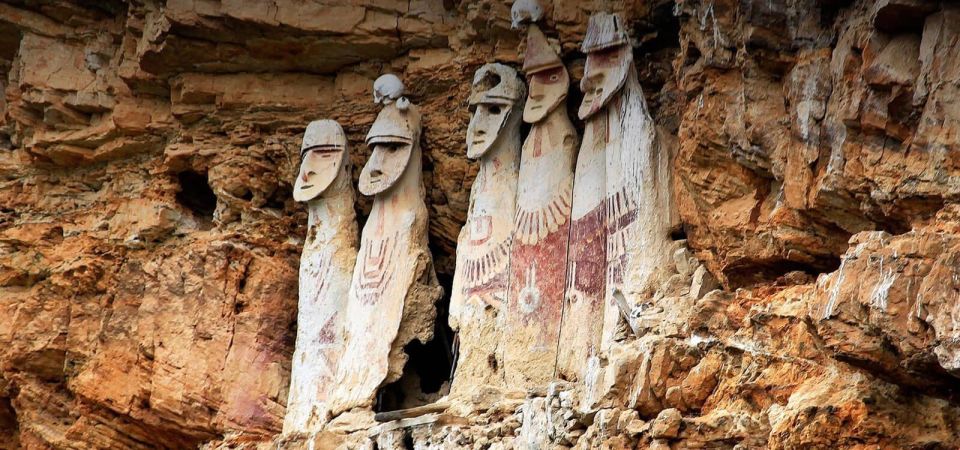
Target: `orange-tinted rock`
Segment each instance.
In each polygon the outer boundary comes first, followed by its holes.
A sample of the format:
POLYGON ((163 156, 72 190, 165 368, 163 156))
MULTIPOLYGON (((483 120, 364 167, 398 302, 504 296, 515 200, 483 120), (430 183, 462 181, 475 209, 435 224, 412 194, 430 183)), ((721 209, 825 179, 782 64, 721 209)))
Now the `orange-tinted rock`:
MULTIPOLYGON (((198 447, 272 448, 283 419, 295 332, 298 261, 308 215, 290 196, 303 126, 313 120, 330 117, 343 125, 352 148, 352 166, 361 168, 371 154, 361 143, 378 110, 369 87, 382 72, 400 73, 423 113, 423 177, 432 255, 441 280, 453 276, 456 244, 478 168, 463 157, 471 76, 485 62, 521 64, 522 34, 510 28, 510 1, 279 1, 53 2, 0 3, 0 300, 0 448, 103 448, 198 447)), ((958 85, 960 12, 955 5, 915 0, 619 2, 544 0, 542 27, 571 73, 570 105, 577 105, 584 62, 580 48, 590 13, 608 9, 623 14, 633 31, 635 67, 660 139, 677 143, 672 168, 678 224, 662 278, 626 310, 613 338, 608 377, 594 381, 600 409, 583 409, 583 387, 567 383, 539 386, 518 399, 482 391, 434 418, 380 432, 368 414, 339 418, 325 434, 289 437, 289 448, 369 448, 412 440, 422 448, 519 448, 528 435, 560 448, 810 448, 957 448, 960 412, 953 388, 960 373, 957 285, 960 182, 958 85), (670 407, 672 419, 666 433, 651 431, 653 420, 670 407), (543 410, 525 422, 524 404, 543 410)), ((370 211, 371 200, 360 198, 356 209, 362 222, 370 211)))

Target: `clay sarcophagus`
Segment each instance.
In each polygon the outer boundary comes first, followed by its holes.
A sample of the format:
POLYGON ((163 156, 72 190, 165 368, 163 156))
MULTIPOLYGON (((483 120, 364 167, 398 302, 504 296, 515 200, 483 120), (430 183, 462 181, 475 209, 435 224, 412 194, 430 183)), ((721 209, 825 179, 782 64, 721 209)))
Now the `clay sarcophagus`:
POLYGON ((310 122, 305 132, 301 149, 301 166, 294 188, 293 196, 296 201, 306 202, 308 210, 308 229, 300 262, 297 340, 292 363, 291 382, 284 424, 284 433, 317 431, 326 417, 328 396, 334 382, 339 360, 343 353, 343 328, 350 284, 357 253, 358 230, 354 208, 355 194, 351 178, 350 162, 346 136, 338 123, 331 120, 310 122))
POLYGON ((331 413, 336 414, 354 408, 370 408, 379 387, 399 379, 408 358, 403 349, 406 344, 415 339, 425 343, 432 339, 436 313, 435 304, 443 293, 437 282, 427 243, 427 212, 421 180, 421 153, 420 148, 421 118, 418 108, 402 96, 402 84, 395 76, 385 75, 377 83, 377 101, 385 105, 367 135, 366 143, 373 151, 360 176, 359 189, 362 194, 374 197, 372 209, 361 235, 359 254, 353 274, 345 323, 345 347, 330 403, 331 413))
MULTIPOLYGON (((577 115, 586 122, 586 135, 581 153, 602 154, 605 161, 605 215, 606 235, 606 272, 600 351, 605 351, 614 340, 621 312, 616 301, 618 295, 632 300, 648 283, 668 258, 671 197, 669 166, 670 155, 657 144, 655 126, 647 108, 633 62, 632 48, 623 20, 615 14, 598 13, 591 16, 582 49, 587 55, 584 77, 581 82, 584 98, 577 115)), ((595 345, 598 333, 595 329, 590 332, 591 345, 595 345)), ((587 319, 592 323, 599 323, 595 311, 587 319)), ((584 316, 576 316, 576 320, 584 320, 584 316)))
POLYGON ((569 78, 566 68, 535 23, 529 27, 523 68, 528 78, 528 95, 522 119, 533 125, 522 147, 513 243, 511 249, 511 269, 510 288, 505 328, 509 338, 502 341, 506 383, 513 388, 544 386, 555 374, 566 272, 566 264, 573 185, 573 162, 577 144, 577 134, 568 116, 565 101, 569 86, 569 78))
POLYGON ((585 380, 588 360, 599 352, 603 330, 604 302, 607 272, 607 245, 608 229, 606 199, 606 152, 607 128, 593 120, 587 120, 577 159, 572 206, 570 238, 567 260, 568 269, 563 318, 561 324, 560 347, 563 351, 558 354, 558 372, 564 380, 585 380))
POLYGON ((458 238, 457 259, 450 305, 450 324, 459 334, 459 355, 452 390, 456 395, 485 385, 503 387, 502 363, 498 350, 502 331, 501 314, 507 305, 511 238, 513 234, 521 142, 520 128, 526 88, 515 70, 502 64, 486 64, 475 73, 470 101, 471 107, 475 108, 467 133, 467 157, 480 160, 480 169, 472 187, 467 220, 458 238))

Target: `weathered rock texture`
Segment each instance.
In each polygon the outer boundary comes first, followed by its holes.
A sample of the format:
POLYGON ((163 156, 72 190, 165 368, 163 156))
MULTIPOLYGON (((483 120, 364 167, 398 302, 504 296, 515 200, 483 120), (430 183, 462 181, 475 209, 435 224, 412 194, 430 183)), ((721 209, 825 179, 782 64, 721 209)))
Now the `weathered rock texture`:
MULTIPOLYGON (((313 119, 335 118, 348 132, 354 168, 370 157, 362 141, 379 108, 371 102, 371 81, 384 72, 401 73, 423 113, 422 147, 431 247, 439 275, 449 277, 477 166, 462 156, 471 76, 486 61, 518 65, 521 34, 510 29, 509 3, 497 1, 91 1, 12 1, 0 3, 0 71, 4 72, 0 128, 0 448, 193 448, 206 442, 269 447, 282 425, 296 325, 297 272, 308 214, 290 198, 303 127, 313 119)), ((448 411, 381 425, 369 433, 315 435, 316 448, 397 448, 411 441, 419 448, 955 448, 960 447, 958 249, 960 238, 960 136, 960 8, 953 2, 905 0, 756 0, 581 2, 544 2, 543 30, 557 42, 575 87, 583 73, 582 41, 589 13, 616 5, 634 31, 636 68, 659 138, 676 146, 672 173, 680 224, 662 285, 652 287, 617 338, 598 390, 600 410, 583 411, 577 386, 559 383, 533 390, 526 397, 454 404, 448 411)), ((364 221, 372 202, 360 197, 357 214, 364 221)), ((577 105, 581 94, 572 89, 567 103, 577 105)))

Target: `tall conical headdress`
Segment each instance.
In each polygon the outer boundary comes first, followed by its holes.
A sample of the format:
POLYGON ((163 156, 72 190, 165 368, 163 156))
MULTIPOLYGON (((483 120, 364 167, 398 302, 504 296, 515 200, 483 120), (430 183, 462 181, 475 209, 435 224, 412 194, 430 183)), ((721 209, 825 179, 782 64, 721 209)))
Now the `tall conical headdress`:
POLYGON ((526 74, 530 74, 557 67, 562 67, 563 63, 557 54, 548 42, 545 36, 536 24, 532 24, 528 30, 525 55, 522 69, 526 74))

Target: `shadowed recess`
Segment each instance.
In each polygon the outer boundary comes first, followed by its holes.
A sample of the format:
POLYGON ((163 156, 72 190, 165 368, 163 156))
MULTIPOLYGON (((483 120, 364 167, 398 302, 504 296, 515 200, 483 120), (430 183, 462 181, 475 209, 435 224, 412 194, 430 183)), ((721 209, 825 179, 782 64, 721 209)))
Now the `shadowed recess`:
POLYGON ((206 175, 191 171, 185 171, 177 174, 178 183, 180 188, 176 195, 176 199, 178 203, 187 208, 197 215, 205 218, 212 219, 217 203, 217 198, 210 186, 206 175))
POLYGON ((425 344, 415 340, 406 345, 404 349, 409 358, 404 368, 403 374, 399 380, 381 388, 377 395, 376 412, 392 411, 430 404, 449 392, 452 370, 454 362, 453 347, 454 333, 448 324, 448 311, 453 277, 438 273, 438 280, 444 291, 444 295, 437 304, 437 317, 434 324, 434 338, 425 344))

